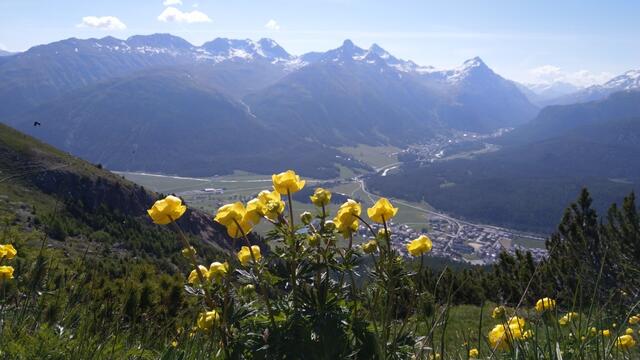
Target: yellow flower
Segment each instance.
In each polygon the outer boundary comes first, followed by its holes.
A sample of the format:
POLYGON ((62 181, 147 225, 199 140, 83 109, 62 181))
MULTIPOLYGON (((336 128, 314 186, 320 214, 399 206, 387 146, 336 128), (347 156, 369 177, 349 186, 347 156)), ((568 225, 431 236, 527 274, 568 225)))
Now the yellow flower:
POLYGON ((479 353, 478 349, 474 348, 473 348, 469 350, 468 356, 473 359, 478 358, 479 354, 479 353))
POLYGON ((374 240, 370 240, 362 245, 363 252, 369 254, 376 252, 378 250, 378 246, 376 241, 374 240))
POLYGON ((635 325, 639 323, 640 323, 640 316, 638 315, 634 315, 630 317, 628 321, 630 325, 635 325))
POLYGON ((260 261, 261 257, 260 247, 256 245, 252 245, 250 250, 250 248, 246 246, 242 246, 241 250, 237 253, 237 255, 238 259, 243 266, 247 266, 253 259, 251 253, 253 253, 253 258, 254 256, 256 261, 260 261))
POLYGON ((331 197, 332 195, 330 191, 323 188, 316 188, 313 195, 310 196, 310 200, 314 205, 319 207, 326 206, 330 203, 331 197))
POLYGON ((574 312, 570 312, 565 315, 561 317, 558 321, 560 325, 566 325, 570 322, 575 318, 578 317, 578 313, 574 312))
POLYGON ((552 299, 547 297, 548 298, 539 299, 536 303, 535 308, 537 312, 542 312, 546 310, 551 310, 555 309, 556 301, 552 299))
POLYGON ((214 262, 210 264, 210 267, 208 271, 209 278, 216 280, 218 280, 225 276, 227 273, 229 268, 229 264, 226 262, 222 263, 218 262, 214 262))
POLYGON ((496 319, 500 319, 504 317, 506 312, 506 310, 504 306, 498 306, 494 308, 492 312, 492 318, 496 319))
POLYGON ((197 320, 197 325, 198 329, 205 331, 206 330, 210 330, 215 323, 219 320, 220 316, 216 310, 210 310, 212 311, 207 311, 200 314, 197 320))
POLYGON ((432 243, 429 237, 425 235, 421 235, 416 239, 411 241, 406 247, 411 256, 419 256, 426 253, 430 252, 432 248, 432 243))
POLYGON ((623 350, 627 350, 635 346, 636 342, 632 336, 627 334, 628 335, 623 335, 617 338, 615 342, 615 344, 617 348, 623 350))
POLYGON ((13 274, 14 272, 14 268, 11 266, 0 266, 0 279, 12 279, 14 278, 13 274))
POLYGON ((596 327, 591 327, 590 329, 590 333, 593 335, 594 335, 598 332, 597 331, 596 327))
POLYGON ((509 348, 509 344, 515 339, 523 339, 524 334, 522 330, 525 325, 525 319, 517 317, 511 317, 507 324, 497 324, 489 333, 488 338, 492 348, 499 350, 505 350, 509 348))
POLYGON ((249 201, 248 200, 245 210, 245 214, 242 219, 247 223, 253 224, 254 226, 258 224, 264 215, 263 204, 259 199, 255 198, 249 201))
POLYGON ((387 222, 397 214, 398 209, 392 206, 388 199, 384 198, 380 198, 373 206, 367 209, 367 214, 370 219, 375 222, 380 223, 387 222))
POLYGON ((358 218, 361 213, 361 205, 355 201, 351 199, 341 205, 333 221, 335 224, 337 230, 343 234, 343 236, 348 237, 352 232, 357 231, 359 222, 358 218))
POLYGON ((601 330, 600 333, 601 335, 605 337, 609 337, 611 334, 610 330, 606 329, 605 330, 601 330))
POLYGON ((258 199, 261 205, 260 211, 261 211, 263 216, 265 216, 271 220, 276 221, 281 213, 282 214, 285 208, 285 204, 281 197, 281 193, 277 191, 273 191, 263 190, 258 195, 258 199))
POLYGON ((628 335, 632 335, 634 334, 634 330, 632 328, 628 328, 625 330, 625 334, 628 335))
POLYGON ((340 222, 344 224, 349 224, 355 221, 358 221, 358 217, 360 216, 361 212, 361 205, 354 200, 349 199, 341 205, 335 217, 334 222, 340 222))
MULTIPOLYGON (((195 269, 193 270, 192 270, 188 277, 187 282, 192 285, 195 285, 200 283, 200 279, 198 275, 198 273, 195 269)), ((209 274, 208 270, 205 266, 201 265, 198 265, 198 269, 199 268, 201 273, 205 280, 209 280, 209 274)))
POLYGON ((492 348, 498 350, 505 350, 509 348, 509 344, 507 338, 507 334, 505 330, 505 326, 502 324, 498 324, 490 331, 488 335, 488 339, 492 348))
POLYGON ((358 230, 359 222, 357 219, 349 223, 350 222, 343 222, 337 219, 336 218, 335 223, 337 229, 345 238, 349 238, 351 234, 357 231, 358 230))
POLYGON ((164 225, 177 220, 183 215, 186 210, 186 206, 182 204, 182 200, 176 196, 169 195, 163 199, 156 201, 152 207, 147 210, 148 214, 156 224, 164 225))
POLYGON ((17 251, 13 246, 12 244, 8 244, 4 245, 0 245, 0 258, 12 259, 17 255, 17 251))
POLYGON ((509 318, 508 323, 509 326, 514 326, 520 329, 522 329, 525 325, 526 322, 525 319, 517 316, 512 316, 514 317, 509 318))
POLYGON ((174 340, 171 342, 171 346, 175 348, 179 345, 178 344, 177 340, 174 340))
POLYGON ((272 180, 275 190, 282 194, 292 194, 299 191, 303 188, 305 184, 305 180, 301 180, 299 176, 292 170, 288 170, 278 174, 272 174, 272 180))
POLYGON ((229 235, 233 238, 237 238, 247 234, 251 231, 253 224, 243 204, 237 201, 236 203, 224 205, 218 211, 214 220, 219 223, 225 226, 229 235))

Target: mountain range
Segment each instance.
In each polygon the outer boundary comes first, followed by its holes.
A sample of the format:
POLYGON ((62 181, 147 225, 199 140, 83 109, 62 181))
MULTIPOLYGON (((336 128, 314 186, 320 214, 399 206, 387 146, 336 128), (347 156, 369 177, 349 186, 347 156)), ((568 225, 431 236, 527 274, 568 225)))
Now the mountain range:
POLYGON ((81 40, 74 38, 35 47, 13 56, 0 58, 0 120, 62 149, 112 169, 149 171, 191 175, 209 175, 227 173, 236 169, 268 173, 286 164, 301 165, 302 174, 324 178, 337 176, 339 166, 366 167, 338 151, 336 147, 361 143, 403 145, 455 130, 486 132, 522 124, 534 117, 538 110, 514 84, 495 73, 479 58, 470 59, 456 69, 440 70, 396 58, 376 44, 365 50, 347 39, 339 48, 294 57, 271 39, 251 40, 216 39, 197 47, 181 38, 166 34, 154 34, 121 40, 111 37, 81 40))
POLYGON ((601 85, 593 85, 575 92, 570 93, 550 99, 544 102, 544 105, 562 105, 587 102, 595 100, 600 100, 605 98, 609 95, 617 92, 629 90, 635 90, 640 89, 640 69, 635 70, 630 70, 613 78, 601 85))

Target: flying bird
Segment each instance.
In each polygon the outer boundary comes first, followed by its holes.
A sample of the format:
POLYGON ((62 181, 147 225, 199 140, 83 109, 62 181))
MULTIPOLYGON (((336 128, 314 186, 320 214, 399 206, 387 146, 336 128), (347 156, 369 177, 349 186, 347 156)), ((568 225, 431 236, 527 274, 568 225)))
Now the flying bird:
POLYGON ((33 124, 34 127, 41 126, 41 123, 37 121, 36 120, 33 124))

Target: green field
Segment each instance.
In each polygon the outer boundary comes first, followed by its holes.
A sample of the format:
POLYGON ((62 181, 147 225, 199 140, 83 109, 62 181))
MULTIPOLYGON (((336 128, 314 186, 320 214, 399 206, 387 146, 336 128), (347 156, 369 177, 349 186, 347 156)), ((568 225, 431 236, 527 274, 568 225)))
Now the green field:
POLYGON ((375 168, 378 168, 398 162, 397 153, 401 151, 401 149, 393 146, 372 146, 359 144, 355 147, 340 147, 339 150, 354 157, 354 158, 367 164, 375 168))

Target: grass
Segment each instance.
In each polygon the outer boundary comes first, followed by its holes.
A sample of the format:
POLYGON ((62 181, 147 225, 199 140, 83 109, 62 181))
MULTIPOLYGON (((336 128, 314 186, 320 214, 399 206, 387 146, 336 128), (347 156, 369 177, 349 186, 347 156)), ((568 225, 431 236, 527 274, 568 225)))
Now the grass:
POLYGON ((401 151, 401 149, 393 146, 374 146, 359 144, 354 147, 340 147, 339 150, 354 157, 354 158, 367 164, 375 168, 378 168, 398 162, 397 153, 401 151))

